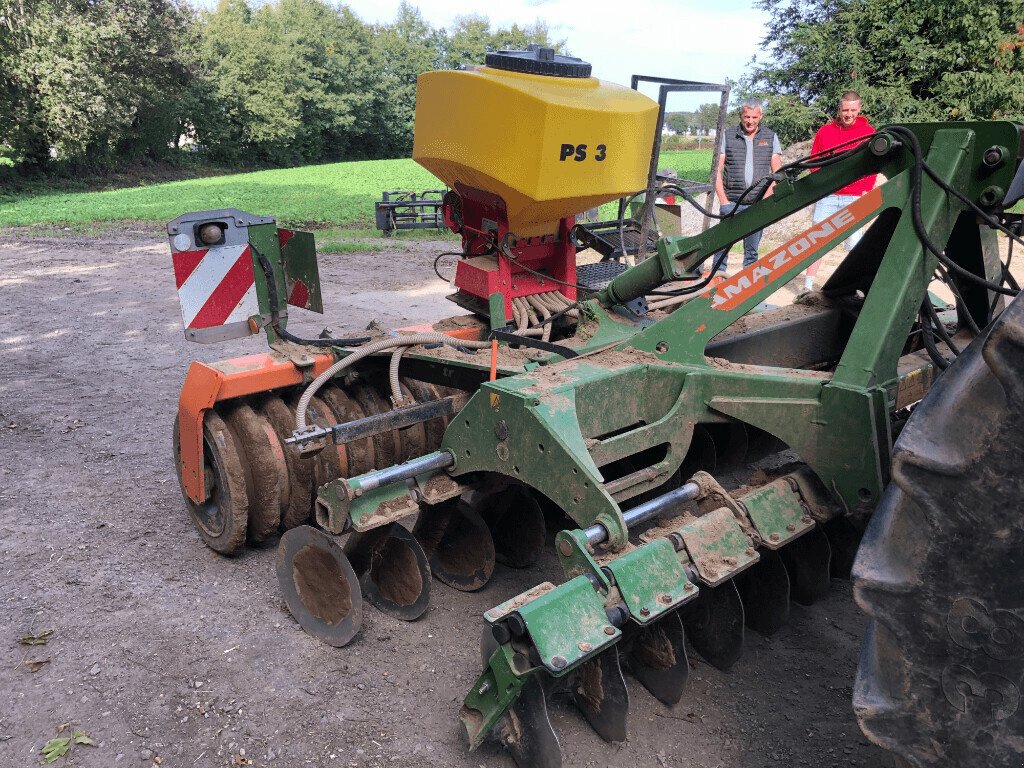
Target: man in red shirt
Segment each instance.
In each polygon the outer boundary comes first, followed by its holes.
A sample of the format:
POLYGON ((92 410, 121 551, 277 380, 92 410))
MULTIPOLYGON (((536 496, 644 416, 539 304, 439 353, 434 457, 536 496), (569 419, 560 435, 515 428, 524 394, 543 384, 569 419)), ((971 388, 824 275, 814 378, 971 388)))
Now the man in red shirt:
MULTIPOLYGON (((841 151, 854 147, 853 140, 872 135, 875 131, 866 118, 860 115, 862 103, 858 94, 851 90, 841 95, 837 118, 823 126, 817 132, 813 142, 812 153, 826 152, 842 145, 841 151)), ((875 186, 876 175, 869 175, 840 189, 817 202, 813 214, 813 222, 817 223, 828 218, 870 190, 875 186)), ((809 266, 806 272, 804 290, 811 290, 820 265, 820 261, 809 266)), ((848 236, 846 243, 848 248, 853 248, 861 239, 864 228, 848 236)))

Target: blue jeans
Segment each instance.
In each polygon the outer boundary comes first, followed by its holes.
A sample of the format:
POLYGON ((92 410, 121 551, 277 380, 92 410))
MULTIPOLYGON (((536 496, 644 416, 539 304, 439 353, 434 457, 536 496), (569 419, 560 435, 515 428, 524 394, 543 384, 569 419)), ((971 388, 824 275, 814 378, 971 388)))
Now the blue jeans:
MULTIPOLYGON (((743 239, 743 264, 744 268, 754 263, 758 258, 758 248, 762 234, 762 229, 750 234, 743 239)), ((721 264, 718 269, 722 271, 726 270, 728 266, 728 258, 727 251, 723 250, 715 254, 712 259, 711 270, 715 271, 714 264, 721 258, 721 264)), ((721 205, 720 215, 727 215, 734 211, 738 213, 748 208, 748 205, 740 205, 731 202, 721 205)))
MULTIPOLYGON (((813 213, 812 220, 816 224, 832 216, 858 199, 856 195, 830 195, 816 202, 813 213)), ((845 241, 847 248, 852 249, 861 239, 866 228, 866 226, 849 235, 845 241)))

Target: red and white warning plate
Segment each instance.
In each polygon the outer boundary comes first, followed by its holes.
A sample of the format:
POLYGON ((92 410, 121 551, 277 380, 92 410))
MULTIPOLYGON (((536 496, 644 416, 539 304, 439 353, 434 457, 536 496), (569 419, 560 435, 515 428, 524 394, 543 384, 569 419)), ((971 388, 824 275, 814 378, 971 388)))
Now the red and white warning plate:
POLYGON ((209 342, 249 335, 251 331, 247 322, 249 317, 260 314, 250 245, 244 244, 219 246, 208 249, 179 251, 172 254, 176 283, 186 337, 196 342, 209 342))

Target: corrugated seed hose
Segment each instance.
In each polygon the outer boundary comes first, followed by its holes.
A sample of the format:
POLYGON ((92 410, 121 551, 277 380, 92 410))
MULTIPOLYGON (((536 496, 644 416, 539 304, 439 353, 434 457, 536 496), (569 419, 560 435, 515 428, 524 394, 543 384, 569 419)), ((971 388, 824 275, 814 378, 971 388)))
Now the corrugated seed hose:
MULTIPOLYGON (((403 335, 365 344, 351 354, 335 363, 309 384, 299 399, 296 410, 296 432, 303 432, 307 429, 306 412, 310 401, 323 386, 340 372, 368 356, 396 347, 406 347, 424 344, 439 344, 470 349, 485 349, 491 346, 490 341, 472 341, 454 338, 443 333, 426 333, 403 335)), ((393 392, 401 392, 392 380, 393 392)))

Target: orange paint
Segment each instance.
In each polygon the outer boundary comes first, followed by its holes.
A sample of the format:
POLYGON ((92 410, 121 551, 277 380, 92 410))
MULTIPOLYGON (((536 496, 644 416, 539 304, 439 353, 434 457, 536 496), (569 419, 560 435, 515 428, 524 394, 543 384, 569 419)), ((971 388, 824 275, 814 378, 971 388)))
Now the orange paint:
MULTIPOLYGON (((444 334, 453 338, 468 340, 482 340, 484 333, 484 329, 479 327, 467 327, 447 331, 443 331, 444 334)), ((396 329, 401 332, 412 333, 437 333, 431 324, 421 324, 396 329)))
POLYGON ((489 381, 495 381, 497 377, 498 346, 498 339, 492 339, 491 344, 490 371, 490 376, 489 381))
POLYGON ((720 284, 712 299, 712 308, 725 311, 734 309, 759 292, 767 285, 804 268, 813 255, 851 229, 858 223, 877 212, 882 203, 882 191, 877 187, 827 219, 813 226, 720 284))
MULTIPOLYGON (((203 469, 203 440, 202 429, 204 414, 217 402, 288 386, 304 383, 303 371, 287 359, 267 353, 262 353, 235 358, 210 365, 197 362, 191 364, 179 397, 179 424, 181 477, 186 494, 196 503, 201 503, 205 497, 203 469)), ((335 361, 331 355, 314 355, 313 376, 318 376, 335 361)))

